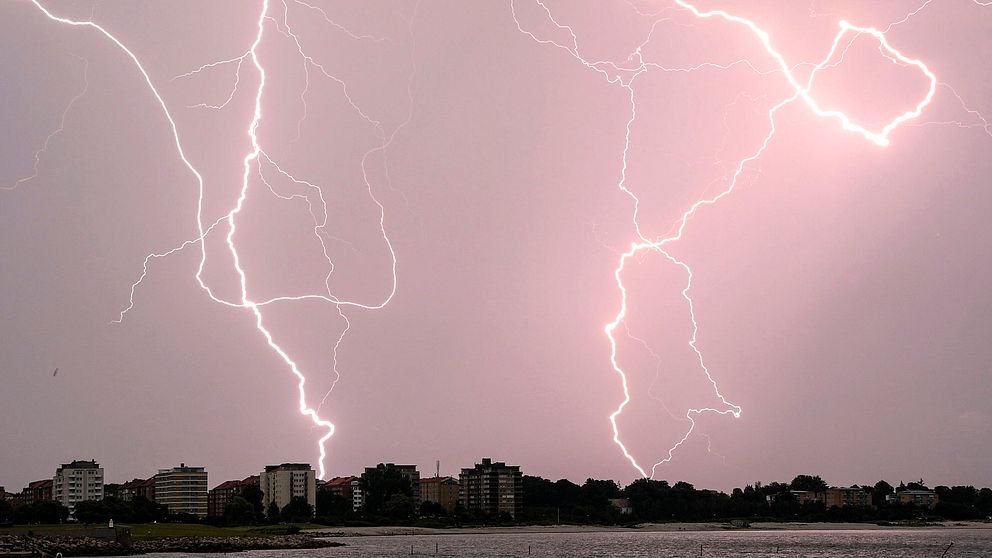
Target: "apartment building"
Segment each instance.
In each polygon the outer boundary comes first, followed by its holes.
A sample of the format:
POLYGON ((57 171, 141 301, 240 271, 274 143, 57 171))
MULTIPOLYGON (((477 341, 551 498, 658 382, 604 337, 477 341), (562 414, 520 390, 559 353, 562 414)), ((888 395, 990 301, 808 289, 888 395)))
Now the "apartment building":
POLYGON ((440 477, 424 478, 420 479, 420 502, 432 502, 441 505, 448 513, 452 513, 457 505, 460 491, 460 486, 459 481, 449 476, 447 477, 440 477))
POLYGON ((52 492, 52 499, 67 507, 70 511, 70 515, 74 513, 76 503, 84 501, 98 501, 104 499, 104 470, 95 460, 85 461, 77 460, 70 463, 61 465, 56 471, 53 479, 52 492))
POLYGON ((872 506, 871 493, 860 488, 830 487, 824 493, 824 503, 827 508, 836 507, 846 507, 850 506, 861 507, 868 507, 872 506))
POLYGON ((310 506, 316 508, 316 475, 310 464, 290 463, 283 464, 266 466, 264 471, 259 476, 259 483, 263 497, 263 508, 267 514, 271 503, 275 503, 280 510, 286 506, 293 498, 298 497, 305 499, 310 506))
POLYGON ((204 518, 207 514, 207 473, 204 467, 188 467, 183 463, 171 469, 160 469, 154 477, 155 495, 155 502, 166 506, 170 514, 192 514, 204 518))
POLYGON ((886 496, 887 502, 896 502, 904 504, 914 504, 918 506, 924 507, 930 510, 934 509, 938 502, 938 496, 935 492, 927 490, 903 490, 886 496))
POLYGON ((142 497, 153 502, 155 501, 155 478, 151 477, 147 479, 136 479, 123 483, 118 490, 119 496, 123 501, 130 502, 136 497, 142 497))
POLYGON ((463 468, 459 476, 460 491, 459 502, 465 509, 494 515, 505 514, 515 518, 522 512, 523 502, 522 475, 519 466, 509 466, 502 462, 494 462, 489 458, 484 458, 481 463, 476 464, 474 468, 463 468))
POLYGON ((259 486, 259 476, 255 475, 241 480, 229 480, 208 491, 207 500, 207 515, 211 517, 218 517, 223 516, 227 505, 237 496, 243 495, 245 488, 249 486, 259 486))
POLYGON ((360 479, 359 477, 351 476, 335 477, 323 483, 318 483, 318 491, 323 492, 327 492, 332 494, 349 500, 353 498, 353 482, 360 479))

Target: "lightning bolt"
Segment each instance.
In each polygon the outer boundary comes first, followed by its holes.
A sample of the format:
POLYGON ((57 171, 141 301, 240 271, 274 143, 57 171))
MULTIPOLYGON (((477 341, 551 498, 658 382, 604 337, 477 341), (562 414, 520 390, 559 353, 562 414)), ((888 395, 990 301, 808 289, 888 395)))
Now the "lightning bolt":
MULTIPOLYGON (((620 378, 624 398, 609 416, 614 442, 631 466, 643 477, 654 477, 658 467, 671 461, 677 451, 696 430, 696 417, 706 414, 741 416, 743 408, 731 402, 723 395, 698 346, 699 325, 692 296, 693 272, 689 265, 671 254, 668 247, 681 239, 689 221, 700 209, 716 204, 736 189, 745 170, 765 152, 776 133, 775 116, 782 108, 795 102, 802 102, 817 117, 834 121, 842 128, 880 147, 889 146, 891 133, 902 125, 919 117, 935 96, 939 80, 923 61, 907 56, 890 44, 885 34, 890 29, 905 22, 931 4, 929 0, 901 19, 880 30, 874 27, 858 26, 842 19, 838 23, 839 28, 826 55, 816 64, 802 63, 790 66, 783 55, 774 47, 771 35, 753 21, 722 10, 702 10, 686 0, 674 0, 674 6, 652 14, 633 8, 642 15, 656 16, 673 8, 686 11, 699 20, 717 19, 747 28, 758 41, 773 64, 773 68, 762 70, 745 58, 726 64, 708 62, 685 68, 667 67, 645 60, 642 49, 650 42, 658 24, 670 18, 656 18, 647 37, 628 58, 626 66, 607 61, 592 61, 581 55, 576 34, 570 26, 560 23, 542 0, 535 0, 553 26, 569 34, 571 40, 565 43, 539 37, 523 27, 517 15, 515 0, 509 0, 510 11, 518 30, 540 44, 553 46, 566 52, 587 68, 598 72, 610 83, 624 89, 629 101, 629 117, 626 123, 618 189, 631 199, 633 206, 631 221, 637 238, 621 256, 612 276, 621 297, 618 312, 604 328, 610 347, 610 362, 614 373, 620 378), (751 154, 739 160, 723 189, 716 195, 698 200, 685 210, 677 221, 673 233, 656 238, 645 237, 639 221, 640 200, 627 183, 631 129, 638 117, 634 80, 648 71, 687 72, 728 69, 735 66, 743 66, 760 75, 782 75, 792 91, 791 95, 772 106, 767 113, 768 131, 759 145, 751 154), (628 262, 647 253, 657 253, 684 272, 686 279, 681 294, 687 306, 691 324, 691 334, 688 342, 705 377, 722 407, 689 408, 683 416, 689 425, 683 436, 669 448, 665 457, 648 468, 638 462, 622 440, 617 420, 631 400, 627 373, 618 361, 617 329, 624 324, 628 313, 628 291, 623 279, 628 262), (877 41, 880 54, 895 64, 915 68, 928 80, 929 86, 926 94, 917 104, 878 128, 873 129, 856 121, 841 110, 826 107, 811 93, 817 72, 839 65, 854 39, 867 35, 877 41), (805 83, 797 76, 797 68, 812 65, 805 83)), ((657 354, 642 340, 631 336, 641 343, 657 358, 657 354)))
POLYGON ((75 104, 87 93, 89 84, 88 79, 88 72, 89 64, 88 60, 82 59, 84 64, 83 67, 83 87, 75 96, 70 99, 63 111, 57 128, 50 133, 45 139, 41 148, 36 151, 34 155, 33 173, 18 179, 13 183, 9 185, 0 187, 0 189, 10 191, 15 190, 20 186, 35 179, 39 174, 39 167, 43 156, 47 151, 54 138, 61 134, 64 130, 66 119, 75 104))
MULTIPOLYGON (((31 0, 32 4, 51 21, 71 26, 90 28, 103 35, 128 57, 139 72, 169 124, 175 149, 183 164, 194 177, 197 185, 197 204, 196 211, 197 235, 168 250, 151 253, 145 257, 140 276, 131 286, 128 304, 114 321, 121 324, 135 303, 135 293, 147 275, 151 261, 167 257, 199 244, 200 258, 195 274, 197 283, 213 302, 250 312, 257 330, 297 380, 299 413, 324 432, 317 442, 320 479, 325 477, 326 444, 335 432, 335 424, 320 415, 319 410, 340 378, 337 358, 339 349, 352 324, 342 309, 349 307, 370 310, 381 309, 391 301, 397 290, 397 256, 386 231, 384 206, 375 195, 368 171, 369 160, 377 155, 383 157, 397 135, 411 121, 413 114, 412 83, 416 72, 413 24, 417 10, 416 4, 409 22, 411 71, 406 90, 409 101, 406 119, 386 134, 382 126, 357 104, 348 92, 348 86, 305 51, 300 38, 289 25, 289 4, 283 0, 281 17, 271 14, 271 0, 261 0, 254 37, 248 49, 239 56, 205 64, 191 71, 172 77, 173 82, 224 66, 235 65, 235 81, 225 101, 217 104, 200 103, 186 108, 223 109, 238 95, 243 67, 249 65, 258 76, 258 85, 254 92, 253 112, 245 131, 251 147, 243 156, 239 193, 233 207, 225 214, 206 226, 203 213, 205 186, 203 176, 188 158, 177 126, 169 107, 144 66, 134 52, 104 27, 91 20, 76 20, 55 15, 38 0, 31 0), (278 32, 293 42, 303 63, 306 82, 300 96, 304 114, 297 123, 298 134, 306 115, 306 94, 310 86, 310 68, 314 69, 340 86, 347 103, 376 130, 381 141, 363 154, 360 162, 365 190, 378 210, 378 226, 391 260, 391 283, 388 293, 377 301, 369 302, 341 299, 332 293, 329 281, 335 268, 325 243, 328 211, 321 187, 309 181, 296 178, 265 152, 258 131, 263 118, 263 102, 267 81, 266 69, 258 55, 258 48, 264 38, 267 23, 271 23, 278 32), (249 295, 248 280, 236 242, 238 220, 248 196, 253 176, 277 197, 284 200, 304 198, 314 225, 313 232, 320 243, 329 268, 324 280, 325 292, 278 296, 264 300, 255 300, 249 295), (317 406, 309 404, 306 390, 307 378, 296 362, 276 340, 266 324, 263 308, 277 302, 317 300, 332 304, 345 325, 333 346, 332 385, 317 406), (225 241, 240 288, 240 296, 233 300, 219 296, 203 278, 203 271, 207 261, 206 238, 215 231, 227 228, 225 241), (279 194, 266 177, 265 166, 281 177, 312 190, 319 205, 309 196, 279 194)), ((54 136, 61 132, 66 116, 74 104, 86 91, 85 87, 65 108, 59 128, 48 136, 43 147, 35 154, 35 174, 17 181, 14 187, 36 177, 41 156, 54 136)), ((331 20, 322 8, 297 0, 295 4, 320 13, 327 22, 353 39, 381 42, 387 39, 355 34, 331 20)))

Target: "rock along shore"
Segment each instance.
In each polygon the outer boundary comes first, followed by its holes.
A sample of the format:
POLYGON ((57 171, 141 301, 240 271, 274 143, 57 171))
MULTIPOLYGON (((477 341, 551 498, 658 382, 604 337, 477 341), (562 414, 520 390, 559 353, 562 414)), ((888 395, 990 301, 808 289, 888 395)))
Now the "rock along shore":
POLYGON ((137 554, 177 552, 190 553, 222 553, 256 550, 310 549, 343 546, 343 543, 335 542, 319 538, 311 534, 288 535, 215 537, 169 537, 157 539, 135 541, 130 548, 111 540, 77 537, 6 535, 0 536, 0 542, 12 548, 32 550, 41 555, 54 556, 59 552, 66 558, 81 556, 120 556, 137 554))

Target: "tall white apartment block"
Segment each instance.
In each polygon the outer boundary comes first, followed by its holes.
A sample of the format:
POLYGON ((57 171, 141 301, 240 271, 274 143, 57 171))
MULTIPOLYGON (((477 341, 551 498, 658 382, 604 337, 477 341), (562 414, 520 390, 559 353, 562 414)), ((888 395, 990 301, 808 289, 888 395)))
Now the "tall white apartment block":
POLYGON ((284 464, 266 466, 264 472, 260 473, 259 482, 263 498, 263 508, 267 513, 272 501, 281 511, 294 497, 304 498, 311 507, 316 507, 316 475, 310 464, 286 463, 284 464))
POLYGON ((76 503, 84 501, 101 501, 104 497, 104 470, 95 460, 85 461, 78 460, 67 464, 63 464, 57 469, 53 479, 53 499, 69 508, 70 515, 74 514, 76 503))

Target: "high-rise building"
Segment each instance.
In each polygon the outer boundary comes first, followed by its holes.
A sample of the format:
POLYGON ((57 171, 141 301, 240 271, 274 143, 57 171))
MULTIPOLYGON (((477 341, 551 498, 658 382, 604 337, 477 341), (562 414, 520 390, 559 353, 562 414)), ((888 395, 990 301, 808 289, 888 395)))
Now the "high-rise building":
POLYGON ((280 510, 286 506, 294 498, 299 497, 304 499, 314 509, 316 504, 316 475, 310 464, 288 463, 283 464, 266 466, 264 471, 259 475, 259 482, 263 497, 263 508, 267 514, 270 506, 273 501, 280 510))
POLYGON ((98 501, 103 499, 104 471, 94 460, 86 461, 77 460, 67 464, 63 464, 57 469, 53 479, 52 495, 53 499, 69 508, 70 514, 74 513, 76 503, 84 501, 98 501))
POLYGON ((169 514, 187 513, 203 517, 207 516, 207 473, 204 467, 188 467, 183 463, 178 467, 167 469, 160 469, 154 478, 155 494, 155 502, 167 506, 169 514))
POLYGON ((479 511, 493 515, 506 514, 514 518, 521 514, 523 502, 522 476, 519 466, 508 466, 502 462, 494 462, 489 458, 484 458, 481 463, 476 464, 474 468, 463 468, 459 476, 460 488, 459 502, 466 510, 479 511))

